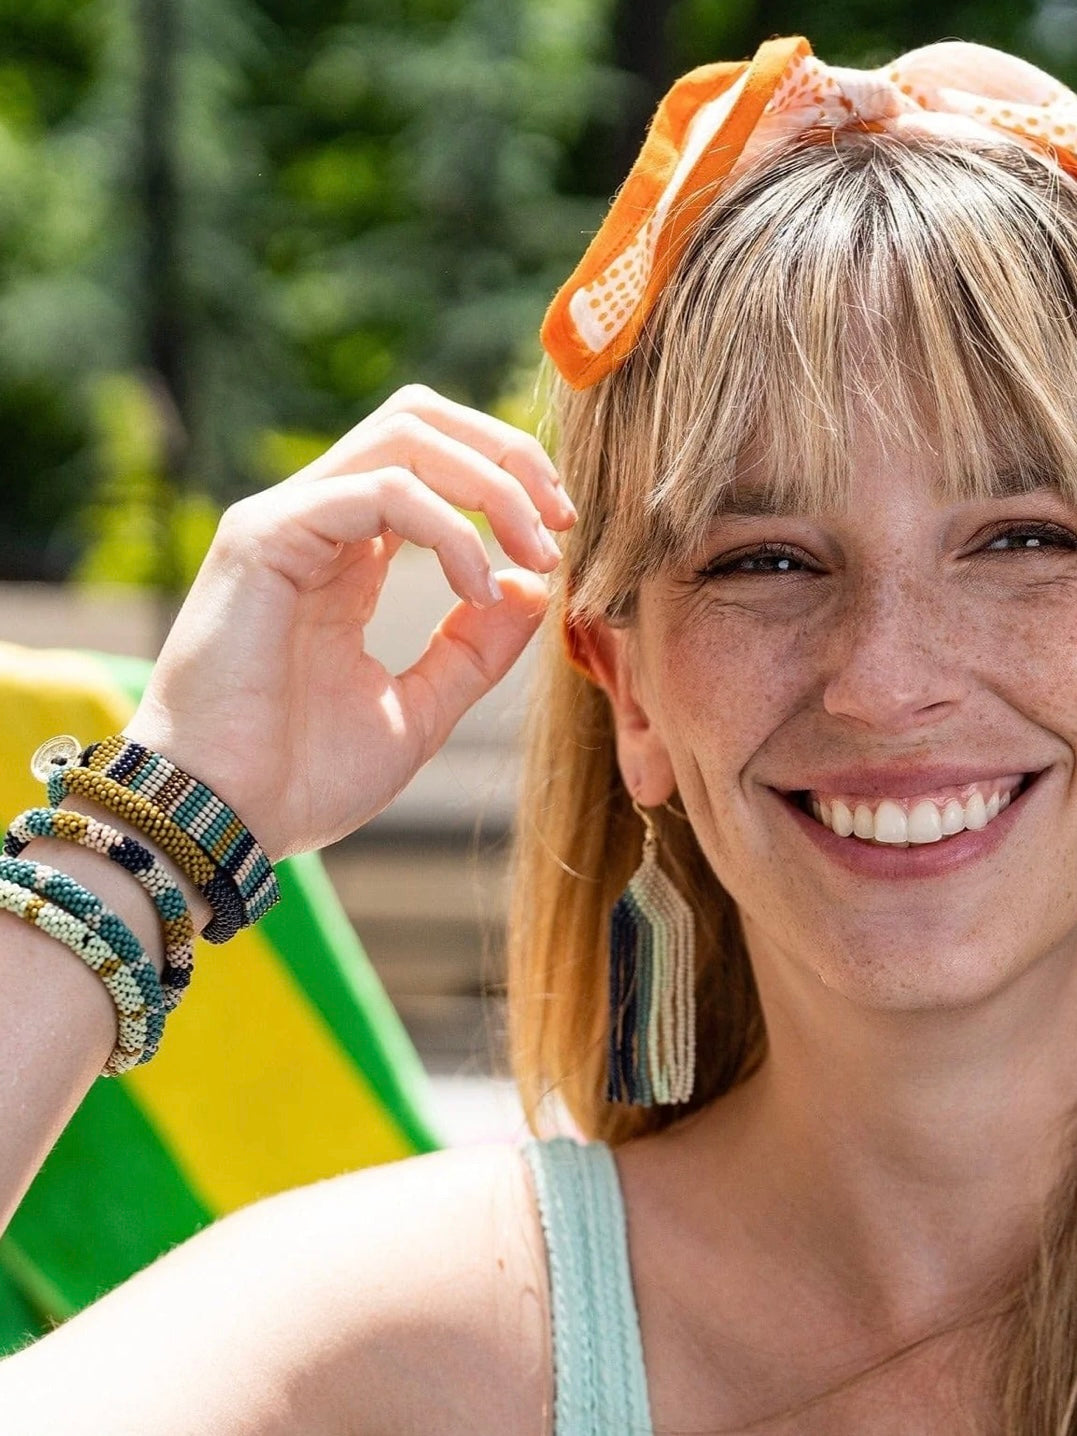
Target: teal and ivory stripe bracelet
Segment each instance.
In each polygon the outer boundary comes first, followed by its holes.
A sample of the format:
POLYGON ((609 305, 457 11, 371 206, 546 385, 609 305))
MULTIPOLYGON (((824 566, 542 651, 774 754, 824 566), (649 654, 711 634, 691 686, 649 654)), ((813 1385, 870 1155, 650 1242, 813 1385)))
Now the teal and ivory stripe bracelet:
POLYGON ((210 788, 183 772, 162 755, 118 734, 85 749, 81 764, 104 773, 147 797, 185 831, 235 884, 243 901, 248 926, 255 922, 279 900, 280 894, 268 857, 237 815, 210 788))
POLYGON ((177 1006, 190 983, 193 971, 193 926, 187 904, 180 889, 149 850, 133 838, 96 819, 75 810, 38 808, 28 810, 13 820, 4 839, 3 853, 17 858, 34 838, 54 838, 69 841, 104 855, 131 874, 149 894, 160 918, 164 945, 164 966, 160 980, 166 1010, 171 1012, 177 1006))
POLYGON ((118 1027, 117 1042, 103 1070, 104 1075, 117 1075, 146 1060, 147 1009, 137 982, 117 954, 81 920, 32 891, 6 879, 0 878, 0 908, 14 913, 62 943, 98 974, 109 993, 116 1010, 118 1027))
POLYGON ((97 896, 66 873, 35 861, 3 855, 0 859, 0 877, 27 889, 49 900, 85 923, 88 928, 102 938, 123 962, 137 982, 147 1009, 146 1046, 150 1055, 157 1051, 164 1028, 166 1012, 163 992, 154 964, 126 923, 97 896))

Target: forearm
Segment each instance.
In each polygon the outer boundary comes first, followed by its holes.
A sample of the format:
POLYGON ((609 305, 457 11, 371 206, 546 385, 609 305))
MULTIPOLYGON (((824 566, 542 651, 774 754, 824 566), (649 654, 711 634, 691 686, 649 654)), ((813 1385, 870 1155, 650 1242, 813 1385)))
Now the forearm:
MULTIPOLYGON (((111 999, 97 975, 59 941, 12 913, 0 910, 0 1231, 5 1228, 36 1172, 107 1059, 116 1040, 117 1022, 111 999)), ((68 873, 119 914, 160 969, 164 958, 160 924, 149 894, 107 857, 67 841, 35 838, 23 855, 68 873)), ((204 900, 162 855, 156 854, 185 891, 197 931, 204 927, 210 915, 204 900)), ((62 806, 75 808, 147 840, 90 801, 69 799, 62 806)))

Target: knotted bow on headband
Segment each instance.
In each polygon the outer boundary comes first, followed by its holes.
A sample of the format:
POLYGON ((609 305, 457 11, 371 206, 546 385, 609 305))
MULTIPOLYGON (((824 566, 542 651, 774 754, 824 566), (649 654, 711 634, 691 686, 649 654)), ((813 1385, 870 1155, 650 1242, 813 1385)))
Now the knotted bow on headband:
POLYGON ((635 344, 646 317, 679 258, 693 228, 716 192, 743 171, 763 150, 814 130, 831 131, 847 127, 973 139, 1009 137, 1077 178, 1077 96, 1038 68, 1011 55, 977 44, 947 41, 917 49, 874 71, 827 66, 815 58, 806 39, 792 36, 763 43, 751 61, 700 66, 676 82, 659 106, 641 152, 611 210, 576 269, 550 305, 542 329, 542 342, 563 376, 575 388, 584 389, 619 367, 635 344))

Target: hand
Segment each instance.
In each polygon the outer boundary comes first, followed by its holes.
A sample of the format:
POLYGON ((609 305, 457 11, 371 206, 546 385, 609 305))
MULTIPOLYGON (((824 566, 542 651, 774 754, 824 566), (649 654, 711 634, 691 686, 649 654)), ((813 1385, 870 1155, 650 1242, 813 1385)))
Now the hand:
POLYGON ((417 386, 402 389, 312 464, 271 489, 241 500, 228 510, 162 651, 141 704, 124 732, 205 782, 237 812, 273 860, 335 842, 381 811, 444 742, 463 713, 505 674, 533 634, 546 607, 545 574, 560 557, 549 530, 570 528, 576 514, 539 442, 508 425, 417 386), (405 540, 434 550, 459 602, 445 615, 416 664, 395 677, 365 651, 364 638, 392 558, 405 540), (454 506, 483 512, 505 552, 521 567, 494 577, 480 534, 454 506))

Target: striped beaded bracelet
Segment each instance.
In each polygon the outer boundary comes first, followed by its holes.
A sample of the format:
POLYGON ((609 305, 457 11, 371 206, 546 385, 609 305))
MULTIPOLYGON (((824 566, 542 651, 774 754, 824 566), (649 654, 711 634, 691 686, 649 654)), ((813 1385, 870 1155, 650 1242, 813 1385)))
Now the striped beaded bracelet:
POLYGON ((133 792, 115 779, 85 767, 71 767, 49 780, 49 800, 55 804, 69 794, 77 794, 90 799, 140 830, 174 861, 207 900, 215 915, 201 934, 208 942, 221 943, 228 941, 244 926, 242 902, 229 878, 215 870, 212 861, 181 827, 142 795, 133 792))
POLYGON ((214 918, 203 934, 210 942, 225 942, 241 928, 253 924, 281 898, 268 857, 231 809, 205 786, 141 744, 117 735, 80 752, 60 746, 76 740, 54 740, 35 755, 35 772, 38 756, 48 749, 51 774, 48 778, 49 802, 56 806, 67 792, 79 792, 124 817, 154 838, 203 892, 214 911, 214 918))
POLYGON ((160 980, 166 1010, 171 1012, 177 1006, 190 982, 193 971, 193 925, 183 893, 148 849, 131 837, 85 814, 72 810, 37 808, 28 810, 13 820, 4 839, 3 852, 10 857, 18 857, 33 838, 53 838, 70 841, 106 856, 132 875, 149 894, 160 918, 164 945, 164 965, 160 980))
POLYGON ((213 861, 217 869, 232 879, 243 901, 245 925, 252 925, 280 900, 280 893, 268 856, 231 808, 205 785, 177 768, 167 758, 120 734, 91 745, 84 751, 84 765, 107 774, 149 799, 175 821, 213 861))
POLYGON ((116 815, 128 820, 170 856, 200 890, 208 883, 215 871, 212 862, 183 830, 149 801, 132 792, 114 779, 77 765, 50 779, 48 793, 50 803, 55 807, 70 793, 93 799, 116 815))
POLYGON ((0 877, 35 893, 83 921, 89 929, 104 940, 136 980, 147 1009, 146 1047, 150 1056, 157 1051, 163 1032, 166 1012, 162 988, 152 961, 130 929, 118 914, 106 907, 99 897, 73 879, 70 875, 39 862, 0 855, 0 877))
POLYGON ((29 889, 5 878, 0 878, 0 908, 14 913, 67 946, 101 978, 115 1006, 118 1026, 117 1042, 103 1069, 104 1075, 117 1075, 147 1060, 147 1005, 136 980, 123 961, 103 939, 92 931, 85 922, 29 889))

